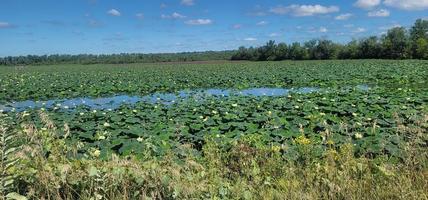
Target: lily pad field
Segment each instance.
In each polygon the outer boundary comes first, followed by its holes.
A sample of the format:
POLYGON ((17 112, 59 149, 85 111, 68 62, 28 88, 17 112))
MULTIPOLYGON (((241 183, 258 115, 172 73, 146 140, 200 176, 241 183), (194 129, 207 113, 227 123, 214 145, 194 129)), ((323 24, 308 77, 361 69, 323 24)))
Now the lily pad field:
POLYGON ((4 131, 14 132, 20 164, 12 170, 15 175, 15 190, 29 198, 74 199, 84 198, 103 199, 149 198, 160 199, 320 199, 398 199, 427 198, 428 98, 428 62, 415 60, 332 60, 324 61, 239 62, 175 63, 99 65, 61 65, 17 67, 0 67, 0 110, 4 131), (399 192, 396 185, 406 183, 414 182, 399 192), (388 188, 395 188, 393 193, 388 193, 388 188), (407 171, 418 175, 409 177, 407 171))

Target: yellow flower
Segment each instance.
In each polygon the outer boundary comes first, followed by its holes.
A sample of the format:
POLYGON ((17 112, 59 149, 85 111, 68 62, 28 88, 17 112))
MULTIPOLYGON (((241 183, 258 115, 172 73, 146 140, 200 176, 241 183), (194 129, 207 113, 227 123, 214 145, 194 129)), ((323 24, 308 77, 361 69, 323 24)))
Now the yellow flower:
POLYGON ((295 142, 298 144, 304 145, 307 145, 311 143, 310 139, 307 138, 303 135, 300 136, 295 139, 295 142))
POLYGON ((272 146, 272 151, 277 152, 278 152, 282 149, 281 148, 280 146, 273 145, 275 146, 272 146))

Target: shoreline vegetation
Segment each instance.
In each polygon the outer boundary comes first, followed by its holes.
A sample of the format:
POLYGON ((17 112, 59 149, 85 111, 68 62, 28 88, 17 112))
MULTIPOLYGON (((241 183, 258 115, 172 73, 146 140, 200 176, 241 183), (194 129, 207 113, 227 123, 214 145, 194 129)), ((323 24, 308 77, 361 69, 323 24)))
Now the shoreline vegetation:
MULTIPOLYGON (((381 155, 375 158, 355 156, 352 143, 338 146, 332 143, 319 157, 313 155, 314 142, 304 136, 296 138, 294 142, 298 145, 298 159, 292 160, 282 155, 286 148, 273 145, 261 145, 256 134, 246 136, 224 148, 224 144, 214 138, 207 137, 199 155, 191 144, 183 144, 178 151, 167 152, 164 157, 153 157, 148 152, 144 159, 138 159, 132 156, 124 157, 113 155, 108 160, 100 160, 95 152, 82 159, 73 158, 79 147, 66 145, 66 140, 72 132, 62 136, 57 132, 62 127, 56 127, 46 113, 38 112, 43 122, 43 128, 37 128, 31 123, 21 124, 20 128, 15 129, 2 122, 1 134, 13 131, 15 144, 22 144, 9 159, 19 159, 19 163, 1 173, 14 175, 14 182, 9 187, 9 191, 13 191, 10 196, 23 199, 229 199, 428 199, 428 152, 426 146, 419 146, 426 129, 403 125, 398 126, 395 133, 409 135, 409 140, 404 144, 402 161, 398 162, 386 155, 381 155), (17 194, 25 194, 25 197, 17 194)), ((424 114, 417 123, 426 127, 428 120, 428 115, 424 114)))
POLYGON ((428 89, 427 84, 428 62, 419 60, 326 60, 328 61, 219 63, 196 65, 187 64, 167 65, 150 64, 110 65, 63 65, 30 67, 17 71, 11 67, 0 67, 0 101, 62 99, 89 96, 97 97, 122 93, 140 95, 162 92, 176 92, 184 89, 223 88, 239 89, 257 87, 321 87, 329 90, 309 93, 293 92, 276 97, 239 95, 224 97, 202 96, 186 99, 178 99, 172 104, 144 102, 122 105, 114 109, 96 109, 85 106, 75 108, 56 102, 51 106, 0 112, 0 200, 53 199, 76 199, 93 200, 116 199, 330 199, 336 200, 351 199, 428 199, 428 89), (366 90, 358 89, 361 84, 368 86, 366 90))
POLYGON ((142 63, 187 62, 219 61, 224 60, 276 61, 285 60, 304 60, 353 59, 428 59, 428 20, 418 19, 409 30, 403 27, 393 27, 380 36, 371 36, 359 39, 354 39, 346 44, 337 43, 331 40, 325 39, 315 39, 302 43, 296 42, 289 44, 283 43, 275 44, 275 41, 269 41, 265 46, 247 48, 242 46, 237 50, 195 52, 169 53, 154 53, 150 54, 136 53, 128 53, 105 55, 82 54, 78 55, 47 55, 9 56, 0 58, 0 65, 9 66, 44 65, 67 64, 119 64, 142 63))

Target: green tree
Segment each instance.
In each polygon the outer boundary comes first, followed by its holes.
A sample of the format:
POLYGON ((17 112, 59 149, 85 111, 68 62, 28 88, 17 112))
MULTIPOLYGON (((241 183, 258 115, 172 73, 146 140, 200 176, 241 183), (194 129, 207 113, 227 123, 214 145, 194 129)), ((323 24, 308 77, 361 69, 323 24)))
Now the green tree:
POLYGON ((279 43, 276 48, 275 54, 276 60, 284 60, 289 58, 288 55, 289 57, 288 49, 288 45, 284 43, 279 43))
POLYGON ((409 57, 409 37, 408 37, 406 29, 402 27, 396 27, 391 29, 390 28, 387 33, 383 38, 383 49, 384 49, 383 53, 385 58, 396 59, 404 59, 409 57))
POLYGON ((416 47, 415 52, 414 54, 415 58, 424 59, 428 59, 428 40, 423 38, 419 38, 416 42, 416 47))
POLYGON ((372 37, 365 38, 360 40, 358 47, 358 53, 357 57, 359 58, 366 59, 374 59, 381 58, 382 46, 379 42, 378 38, 375 36, 370 36, 372 37))
POLYGON ((289 58, 293 60, 302 60, 306 58, 307 58, 307 53, 304 47, 302 47, 300 43, 296 42, 289 47, 289 58))
POLYGON ((421 51, 426 47, 419 45, 425 45, 426 41, 428 41, 428 20, 426 20, 418 19, 410 30, 411 49, 413 58, 419 58, 417 59, 426 58, 424 55, 425 53, 421 51))

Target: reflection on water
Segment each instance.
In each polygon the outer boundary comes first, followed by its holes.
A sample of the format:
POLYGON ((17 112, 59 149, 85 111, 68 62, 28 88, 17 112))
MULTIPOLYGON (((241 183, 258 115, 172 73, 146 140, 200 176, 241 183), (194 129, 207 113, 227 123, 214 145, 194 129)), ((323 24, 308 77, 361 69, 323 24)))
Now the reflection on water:
MULTIPOLYGON (((141 101, 152 103, 172 104, 179 100, 190 98, 201 99, 212 96, 219 97, 225 97, 238 95, 243 96, 267 96, 272 97, 288 95, 290 93, 297 93, 306 94, 320 91, 323 89, 312 87, 303 87, 295 89, 277 88, 254 88, 237 91, 237 90, 210 89, 204 90, 184 90, 177 93, 155 93, 151 95, 142 96, 130 96, 124 95, 102 98, 77 98, 61 100, 35 101, 28 101, 14 102, 3 105, 0 105, 0 111, 8 112, 13 111, 22 111, 30 109, 50 108, 53 109, 72 109, 78 106, 86 106, 92 109, 115 109, 125 104, 131 105, 141 101)), ((366 91, 370 89, 367 85, 360 85, 355 87, 356 89, 366 91)))

